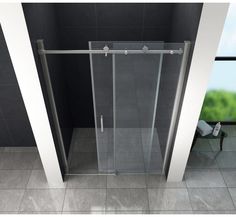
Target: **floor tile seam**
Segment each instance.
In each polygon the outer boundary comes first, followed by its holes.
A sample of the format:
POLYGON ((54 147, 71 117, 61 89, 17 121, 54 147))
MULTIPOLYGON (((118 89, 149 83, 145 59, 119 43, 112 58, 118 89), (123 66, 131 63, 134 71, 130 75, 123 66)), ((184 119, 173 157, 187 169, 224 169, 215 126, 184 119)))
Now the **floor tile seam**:
POLYGON ((150 204, 149 195, 148 188, 146 188, 147 200, 148 210, 150 213, 150 204))
MULTIPOLYGON (((25 186, 23 195, 22 196, 21 200, 19 204, 19 206, 17 210, 17 212, 19 212, 21 208, 21 206, 23 202, 26 192, 27 187, 29 183, 30 178, 32 173, 32 170, 31 170, 27 183, 25 186)), ((36 160, 36 159, 35 158, 35 160, 36 160)), ((35 162, 34 161, 34 163, 35 163, 35 162)))
POLYGON ((219 168, 186 168, 186 172, 189 172, 187 171, 191 169, 193 171, 201 170, 204 171, 205 169, 205 171, 213 169, 217 170, 219 168))
POLYGON ((65 204, 65 199, 67 191, 67 188, 65 188, 64 193, 63 201, 61 210, 61 214, 63 212, 65 204))
POLYGON ((159 186, 161 187, 158 186, 156 187, 147 187, 147 189, 186 189, 186 187, 182 187, 168 186, 159 186))
POLYGON ((220 169, 220 173, 223 179, 225 184, 227 187, 227 192, 228 192, 232 203, 234 207, 235 210, 236 208, 236 206, 233 199, 231 194, 227 185, 227 183, 225 179, 221 170, 220 169))
POLYGON ((190 189, 200 189, 198 188, 207 189, 213 189, 218 188, 216 189, 223 188, 229 188, 226 186, 216 186, 212 187, 206 186, 208 187, 204 186, 206 187, 202 186, 199 186, 195 187, 191 186, 186 187, 190 189))
POLYGON ((30 172, 34 169, 0 169, 0 173, 2 171, 8 171, 6 170, 13 171, 30 171, 30 172))
POLYGON ((187 189, 224 189, 229 188, 227 186, 225 187, 187 187, 187 189))
MULTIPOLYGON (((118 210, 121 212, 127 212, 128 211, 129 212, 133 212, 140 211, 142 210, 118 210)), ((62 211, 65 212, 91 212, 91 210, 86 211, 82 211, 78 210, 79 211, 62 211)), ((117 209, 112 210, 114 209, 112 209, 107 212, 112 211, 117 211, 117 209)), ((99 210, 96 211, 100 212, 104 212, 105 211, 99 210)), ((182 211, 186 211, 184 210, 179 210, 182 211)), ((147 211, 149 210, 145 210, 143 211, 147 211)))
POLYGON ((60 214, 63 212, 59 211, 18 211, 17 214, 54 214, 55 213, 60 214))
POLYGON ((105 195, 106 193, 105 198, 105 207, 104 211, 106 212, 108 204, 108 198, 107 197, 108 193, 108 189, 106 187, 105 191, 105 195))
MULTIPOLYGON (((73 154, 78 153, 97 153, 97 151, 74 151, 73 154)), ((102 152, 105 153, 107 152, 102 152)))
POLYGON ((32 169, 29 175, 29 176, 26 186, 25 184, 25 188, 26 190, 29 184, 30 180, 30 179, 32 175, 33 171, 33 169, 32 169))
MULTIPOLYGON (((218 187, 214 188, 216 187, 212 188, 204 188, 200 187, 202 188, 187 188, 187 189, 189 196, 190 199, 190 196, 189 190, 193 189, 191 190, 198 189, 227 189, 228 194, 229 193, 232 204, 233 202, 234 209, 230 210, 229 211, 235 210, 236 209, 234 204, 230 193, 228 189, 228 187, 220 187, 216 188, 218 187)), ((190 201, 192 208, 193 211, 208 211, 210 210, 206 210, 204 209, 205 210, 193 209, 193 204, 192 206, 191 199, 190 201)), ((225 211, 223 210, 212 210, 215 211, 225 211)))
POLYGON ((12 191, 23 190, 28 190, 25 188, 0 188, 0 191, 8 191, 8 190, 12 191))
MULTIPOLYGON (((174 211, 178 212, 185 211, 183 212, 202 211, 217 212, 217 211, 221 212, 222 211, 229 212, 234 211, 236 210, 225 210, 221 209, 219 210, 199 209, 195 210, 191 210, 183 209, 185 210, 173 209, 163 209, 145 210, 123 210, 111 209, 109 210, 93 210, 96 212, 102 213, 107 212, 105 213, 114 212, 120 212, 122 215, 122 213, 133 212, 154 212, 159 211, 157 212, 166 211, 174 211)), ((92 214, 93 211, 90 210, 86 211, 87 210, 83 211, 77 210, 79 211, 63 211, 60 213, 79 213, 92 214)), ((30 213, 48 213, 61 212, 59 211, 37 211, 30 211, 30 213)), ((13 211, 6 211, 9 212, 15 212, 13 211)), ((24 212, 25 211, 20 211, 20 213, 24 212)), ((1 210, 0 212, 1 214, 1 210)), ((27 212, 26 210, 25 212, 27 212)), ((176 214, 178 214, 177 212, 176 214)))
POLYGON ((203 209, 199 208, 201 209, 194 209, 191 211, 211 211, 216 212, 227 211, 231 212, 229 211, 235 211, 235 209, 203 209))
POLYGON ((27 168, 29 169, 25 168, 22 169, 16 168, 11 169, 13 168, 1 168, 0 171, 4 171, 8 170, 13 171, 19 170, 20 171, 24 171, 28 170, 29 171, 34 170, 33 167, 31 168, 27 168))
MULTIPOLYGON (((137 190, 142 189, 146 189, 146 187, 139 188, 135 187, 136 188, 130 187, 124 187, 118 188, 120 187, 114 188, 112 188, 108 187, 110 188, 104 187, 101 188, 97 187, 90 187, 92 188, 87 187, 83 188, 85 187, 68 187, 65 189, 88 189, 86 190, 93 189, 125 189, 123 190, 132 189, 137 190)), ((56 188, 58 189, 64 189, 62 188, 56 188)), ((54 189, 55 189, 55 188, 51 188, 54 189)), ((38 189, 41 190, 43 189, 38 189)))
POLYGON ((24 198, 26 194, 26 189, 24 189, 24 192, 22 196, 21 200, 19 204, 19 206, 17 210, 17 212, 19 212, 23 203, 24 198))
POLYGON ((193 170, 191 171, 203 170, 201 171, 212 170, 218 170, 221 168, 215 167, 196 167, 192 168, 190 167, 186 167, 186 171, 185 169, 186 172, 193 170))
POLYGON ((188 196, 189 202, 192 210, 193 212, 193 206, 190 196, 189 190, 190 189, 186 188, 188 196))

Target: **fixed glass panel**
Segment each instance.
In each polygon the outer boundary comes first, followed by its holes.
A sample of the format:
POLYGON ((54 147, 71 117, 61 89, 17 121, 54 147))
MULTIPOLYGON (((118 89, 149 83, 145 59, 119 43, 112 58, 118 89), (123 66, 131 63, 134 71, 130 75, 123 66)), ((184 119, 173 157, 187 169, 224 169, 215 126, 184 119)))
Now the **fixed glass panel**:
MULTIPOLYGON (((142 55, 136 54, 134 55, 115 55, 115 138, 115 142, 114 146, 115 150, 114 160, 115 164, 115 170, 120 173, 143 173, 149 171, 150 165, 154 159, 159 168, 162 168, 162 158, 158 141, 158 137, 156 129, 154 129, 155 111, 158 95, 160 77, 162 61, 162 55, 142 55), (155 142, 152 141, 154 137, 155 142)), ((160 42, 113 42, 113 49, 127 49, 140 50, 146 45, 149 49, 158 50, 164 48, 164 43, 160 42)))
POLYGON ((215 61, 213 69, 210 80, 208 86, 207 93, 206 93, 201 113, 200 118, 207 121, 236 121, 236 74, 235 70, 236 66, 236 61, 215 61))

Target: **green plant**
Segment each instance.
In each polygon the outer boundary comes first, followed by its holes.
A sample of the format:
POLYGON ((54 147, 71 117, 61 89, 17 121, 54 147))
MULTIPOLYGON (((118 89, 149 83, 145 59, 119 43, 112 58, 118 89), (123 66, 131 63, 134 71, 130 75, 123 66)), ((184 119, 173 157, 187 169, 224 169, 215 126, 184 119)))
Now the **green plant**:
POLYGON ((200 120, 201 119, 208 121, 236 121, 236 92, 232 92, 223 90, 212 90, 207 92, 204 101, 200 116, 200 120))

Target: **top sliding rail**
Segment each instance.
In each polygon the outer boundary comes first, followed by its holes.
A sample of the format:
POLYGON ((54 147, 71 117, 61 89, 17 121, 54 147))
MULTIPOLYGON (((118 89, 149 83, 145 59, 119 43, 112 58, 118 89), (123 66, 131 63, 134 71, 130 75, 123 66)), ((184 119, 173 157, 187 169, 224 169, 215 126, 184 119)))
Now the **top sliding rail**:
POLYGON ((38 50, 39 54, 43 55, 50 54, 102 54, 106 56, 110 54, 121 54, 125 55, 134 54, 172 54, 170 55, 177 54, 181 55, 183 54, 183 50, 184 49, 180 48, 176 50, 148 50, 150 49, 146 46, 142 46, 144 47, 140 50, 130 50, 126 49, 122 50, 113 50, 108 48, 110 47, 106 46, 101 50, 47 50, 42 47, 38 50))

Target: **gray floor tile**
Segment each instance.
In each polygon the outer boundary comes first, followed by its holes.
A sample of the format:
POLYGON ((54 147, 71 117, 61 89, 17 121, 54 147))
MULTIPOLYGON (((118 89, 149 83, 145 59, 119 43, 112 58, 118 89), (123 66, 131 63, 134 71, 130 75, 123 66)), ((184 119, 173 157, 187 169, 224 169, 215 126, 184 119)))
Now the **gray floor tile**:
POLYGON ((64 189, 39 189, 29 189, 25 191, 25 192, 19 211, 29 212, 33 211, 38 212, 60 211, 62 211, 63 202, 65 193, 64 189))
POLYGON ((228 188, 229 187, 236 187, 236 169, 222 169, 221 172, 223 176, 225 182, 228 188))
POLYGON ((169 210, 167 211, 174 210, 192 210, 188 195, 188 193, 186 189, 167 189, 161 188, 163 189, 148 189, 149 200, 150 210, 169 210))
POLYGON ((21 169, 27 170, 28 169, 32 169, 37 155, 39 154, 32 152, 26 153, 28 152, 3 152, 1 153, 0 154, 0 160, 1 158, 0 165, 0 169, 12 169, 16 170, 21 169))
POLYGON ((27 189, 45 189, 49 188, 45 174, 46 173, 42 170, 32 170, 29 180, 28 184, 27 185, 27 189))
MULTIPOLYGON (((223 151, 236 151, 236 137, 226 137, 223 142, 223 151)), ((213 139, 215 140, 210 140, 211 147, 213 151, 220 151, 220 139, 213 139)))
POLYGON ((106 175, 80 175, 74 176, 72 175, 67 177, 67 188, 106 188, 106 175))
POLYGON ((18 214, 18 211, 0 211, 0 214, 18 214))
POLYGON ((208 151, 212 151, 211 146, 209 142, 211 141, 207 139, 204 139, 198 138, 192 150, 193 151, 202 151, 202 152, 206 151, 210 152, 208 151))
POLYGON ((133 215, 134 214, 149 214, 150 213, 149 210, 145 210, 139 211, 140 210, 132 211, 131 210, 129 211, 115 210, 113 211, 107 211, 104 213, 112 215, 113 214, 118 214, 122 215, 127 214, 133 215))
POLYGON ((227 188, 197 188, 193 189, 188 189, 189 195, 193 210, 219 210, 234 210, 234 206, 227 188))
POLYGON ((208 169, 204 170, 187 170, 185 174, 185 179, 187 186, 187 187, 192 188, 211 187, 226 187, 224 180, 219 170, 217 169, 208 169))
POLYGON ((146 186, 145 175, 120 175, 116 176, 111 175, 107 176, 107 188, 146 188, 146 186))
POLYGON ((0 147, 0 153, 3 152, 4 152, 5 148, 6 147, 0 147))
POLYGON ((210 210, 212 211, 206 210, 204 211, 193 211, 193 214, 236 214, 236 211, 235 210, 223 211, 218 211, 210 210))
POLYGON ((223 152, 219 152, 216 158, 217 163, 219 168, 235 168, 236 170, 236 151, 232 152, 228 151, 221 151, 223 152))
POLYGON ((0 190, 0 211, 18 211, 20 204, 20 203, 22 199, 24 194, 24 190, 0 190))
POLYGON ((147 184, 148 188, 185 188, 186 186, 186 185, 185 181, 179 182, 168 182, 166 181, 166 177, 163 175, 148 175, 146 176, 147 184))
POLYGON ((4 152, 36 152, 37 154, 38 150, 37 147, 5 147, 4 150, 4 152))
POLYGON ((76 152, 97 152, 96 145, 96 139, 94 138, 95 139, 87 138, 79 138, 75 141, 74 141, 72 145, 73 145, 73 151, 76 152))
POLYGON ((0 189, 9 189, 13 188, 14 189, 19 188, 24 189, 22 188, 26 188, 27 183, 28 183, 31 172, 31 170, 0 170, 0 189))
POLYGON ((236 136, 236 126, 234 125, 224 125, 222 126, 222 130, 224 130, 227 134, 229 136, 236 136))
POLYGON ((97 153, 91 153, 93 152, 87 153, 79 153, 74 152, 72 155, 69 165, 69 169, 71 173, 75 172, 86 171, 90 172, 94 172, 98 170, 97 155, 97 153))
POLYGON ((106 190, 104 189, 67 189, 66 192, 63 210, 64 211, 103 211, 105 210, 106 190))
POLYGON ((113 210, 114 211, 144 211, 148 210, 148 200, 147 193, 146 189, 107 189, 107 195, 106 210, 109 211, 113 210))
POLYGON ((54 211, 20 211, 17 213, 21 215, 28 214, 36 215, 37 214, 48 215, 51 214, 49 215, 56 214, 60 214, 63 212, 59 211, 60 212, 54 211))
POLYGON ((150 214, 179 214, 177 215, 184 214, 193 214, 193 211, 192 210, 184 211, 185 210, 181 211, 176 210, 174 211, 150 211, 150 214))
POLYGON ((232 199, 234 203, 235 207, 236 205, 236 188, 228 188, 229 191, 232 199))
POLYGON ((133 153, 135 152, 124 152, 126 151, 122 152, 116 153, 116 168, 118 171, 125 172, 144 172, 145 166, 144 164, 143 153, 139 152, 133 153))
POLYGON ((36 158, 36 159, 33 165, 33 169, 36 170, 43 170, 43 167, 39 154, 36 158))
POLYGON ((213 152, 198 152, 194 151, 196 152, 191 152, 188 161, 187 168, 216 168, 218 167, 215 159, 217 154, 213 152))
POLYGON ((95 138, 95 128, 75 128, 73 133, 76 133, 77 138, 95 138))
POLYGON ((92 211, 63 211, 62 214, 67 214, 65 215, 72 214, 93 214, 98 215, 107 213, 104 211, 106 210, 100 211, 96 211, 90 210, 92 211))

